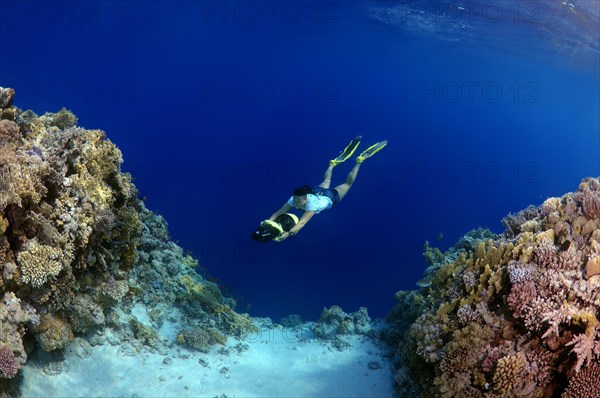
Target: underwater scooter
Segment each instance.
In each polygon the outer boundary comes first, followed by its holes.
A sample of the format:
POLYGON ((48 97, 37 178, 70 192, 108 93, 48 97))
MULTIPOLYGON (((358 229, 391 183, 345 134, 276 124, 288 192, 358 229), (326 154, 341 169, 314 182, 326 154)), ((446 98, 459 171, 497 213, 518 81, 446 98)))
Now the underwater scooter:
POLYGON ((297 224, 299 220, 297 216, 291 213, 286 213, 279 215, 274 221, 268 220, 262 221, 260 225, 251 236, 253 240, 260 242, 267 242, 273 240, 278 242, 281 241, 281 236, 290 230, 297 224))

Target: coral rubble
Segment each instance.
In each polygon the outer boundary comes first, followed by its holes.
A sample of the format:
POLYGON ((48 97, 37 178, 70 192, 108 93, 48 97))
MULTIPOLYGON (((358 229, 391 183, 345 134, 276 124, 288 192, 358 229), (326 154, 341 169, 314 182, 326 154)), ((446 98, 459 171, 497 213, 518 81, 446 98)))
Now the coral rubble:
POLYGON ((88 339, 95 344, 114 334, 134 340, 139 344, 156 347, 162 344, 156 332, 169 309, 176 308, 184 315, 187 330, 181 333, 188 345, 204 349, 207 345, 224 342, 227 335, 238 335, 252 331, 255 327, 248 316, 235 313, 235 301, 223 297, 217 285, 207 281, 194 271, 198 262, 169 240, 165 220, 146 209, 129 174, 121 172, 122 154, 101 130, 87 130, 76 125, 78 119, 66 109, 40 116, 12 106, 15 90, 0 87, 0 392, 11 391, 12 383, 32 350, 38 348, 48 351, 62 350, 75 340, 88 339), (145 305, 151 319, 145 323, 137 319, 134 309, 139 304, 145 305))
POLYGON ((600 345, 600 178, 585 178, 577 191, 558 198, 549 198, 539 207, 531 206, 517 214, 504 218, 505 234, 441 254, 427 246, 425 255, 431 263, 419 290, 397 293, 397 305, 388 316, 389 327, 384 337, 396 347, 399 363, 396 379, 399 396, 448 397, 599 397, 600 345))

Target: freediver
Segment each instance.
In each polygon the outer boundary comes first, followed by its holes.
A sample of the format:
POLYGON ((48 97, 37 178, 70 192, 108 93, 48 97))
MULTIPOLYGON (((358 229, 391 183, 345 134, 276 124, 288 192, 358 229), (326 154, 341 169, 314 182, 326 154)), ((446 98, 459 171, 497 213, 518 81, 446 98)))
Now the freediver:
POLYGON ((264 241, 272 239, 280 242, 298 233, 314 215, 337 204, 347 195, 355 180, 361 165, 364 160, 372 156, 387 145, 387 140, 377 142, 369 147, 357 156, 355 164, 346 178, 345 182, 331 189, 330 188, 333 168, 347 160, 351 157, 358 147, 362 137, 357 135, 335 159, 329 161, 329 165, 325 172, 323 181, 317 186, 313 187, 306 185, 296 188, 293 192, 293 196, 276 212, 267 220, 262 222, 260 226, 273 232, 276 236, 265 235, 263 240, 260 227, 254 234, 253 239, 264 241), (299 220, 295 215, 287 212, 293 208, 305 211, 299 220))

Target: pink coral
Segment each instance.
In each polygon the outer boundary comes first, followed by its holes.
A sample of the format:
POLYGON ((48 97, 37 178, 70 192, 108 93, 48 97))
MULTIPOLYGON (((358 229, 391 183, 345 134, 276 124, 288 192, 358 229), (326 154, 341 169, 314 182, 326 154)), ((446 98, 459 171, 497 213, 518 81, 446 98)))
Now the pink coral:
POLYGON ((514 285, 526 281, 530 281, 534 279, 536 264, 523 264, 517 261, 511 260, 508 264, 507 269, 510 281, 514 285))
POLYGON ((558 269, 566 271, 577 270, 580 262, 581 262, 581 253, 575 249, 575 244, 573 244, 568 241, 565 241, 570 244, 568 244, 568 248, 558 254, 558 269))
POLYGON ((488 353, 488 354, 482 363, 482 370, 487 373, 489 373, 493 371, 494 370, 497 363, 503 353, 500 347, 493 347, 488 353))
POLYGON ((577 354, 577 362, 575 366, 575 371, 579 372, 581 367, 585 362, 589 363, 593 363, 600 354, 600 335, 596 333, 589 335, 584 333, 575 336, 572 341, 566 344, 568 346, 573 346, 572 352, 577 354), (597 336, 599 340, 595 340, 597 336))
POLYGON ((559 304, 563 302, 567 294, 564 283, 564 273, 553 270, 544 270, 543 272, 539 272, 535 281, 539 296, 559 304))
POLYGON ((2 346, 4 347, 0 347, 0 378, 11 378, 15 376, 19 370, 19 366, 15 356, 13 352, 6 346, 2 346))
POLYGON ((589 398, 600 397, 600 383, 598 383, 598 374, 600 374, 600 363, 595 362, 574 376, 569 382, 569 386, 562 396, 564 398, 589 398))
POLYGON ((575 281, 572 285, 571 291, 575 295, 585 303, 596 307, 600 308, 600 278, 594 278, 594 280, 587 281, 583 279, 575 281))
POLYGON ((536 262, 541 268, 556 268, 557 264, 557 259, 556 250, 555 246, 552 241, 544 237, 534 250, 536 262))
POLYGON ((534 381, 540 386, 544 386, 551 382, 552 366, 554 355, 551 351, 542 350, 538 349, 539 350, 532 351, 527 354, 527 358, 530 365, 530 374, 534 381))
POLYGON ((550 300, 539 297, 536 297, 527 308, 524 315, 523 322, 526 328, 531 331, 541 331, 543 328, 543 322, 550 320, 557 319, 564 320, 561 318, 555 318, 555 314, 559 311, 558 305, 550 300))
POLYGON ((536 298, 537 292, 534 282, 529 280, 517 284, 513 286, 510 293, 507 298, 507 303, 513 311, 515 316, 519 318, 524 318, 527 310, 531 308, 532 301, 536 298))
POLYGON ((469 305, 462 305, 457 311, 457 317, 461 325, 465 326, 472 322, 481 322, 481 318, 480 314, 469 305))

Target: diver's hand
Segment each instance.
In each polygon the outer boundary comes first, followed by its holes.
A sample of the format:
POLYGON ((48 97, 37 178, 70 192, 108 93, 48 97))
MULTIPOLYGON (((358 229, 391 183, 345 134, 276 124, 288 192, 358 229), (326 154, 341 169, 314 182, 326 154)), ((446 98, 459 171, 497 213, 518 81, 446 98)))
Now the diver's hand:
POLYGON ((275 242, 281 242, 288 238, 291 235, 287 232, 285 232, 273 240, 277 241, 275 242))

